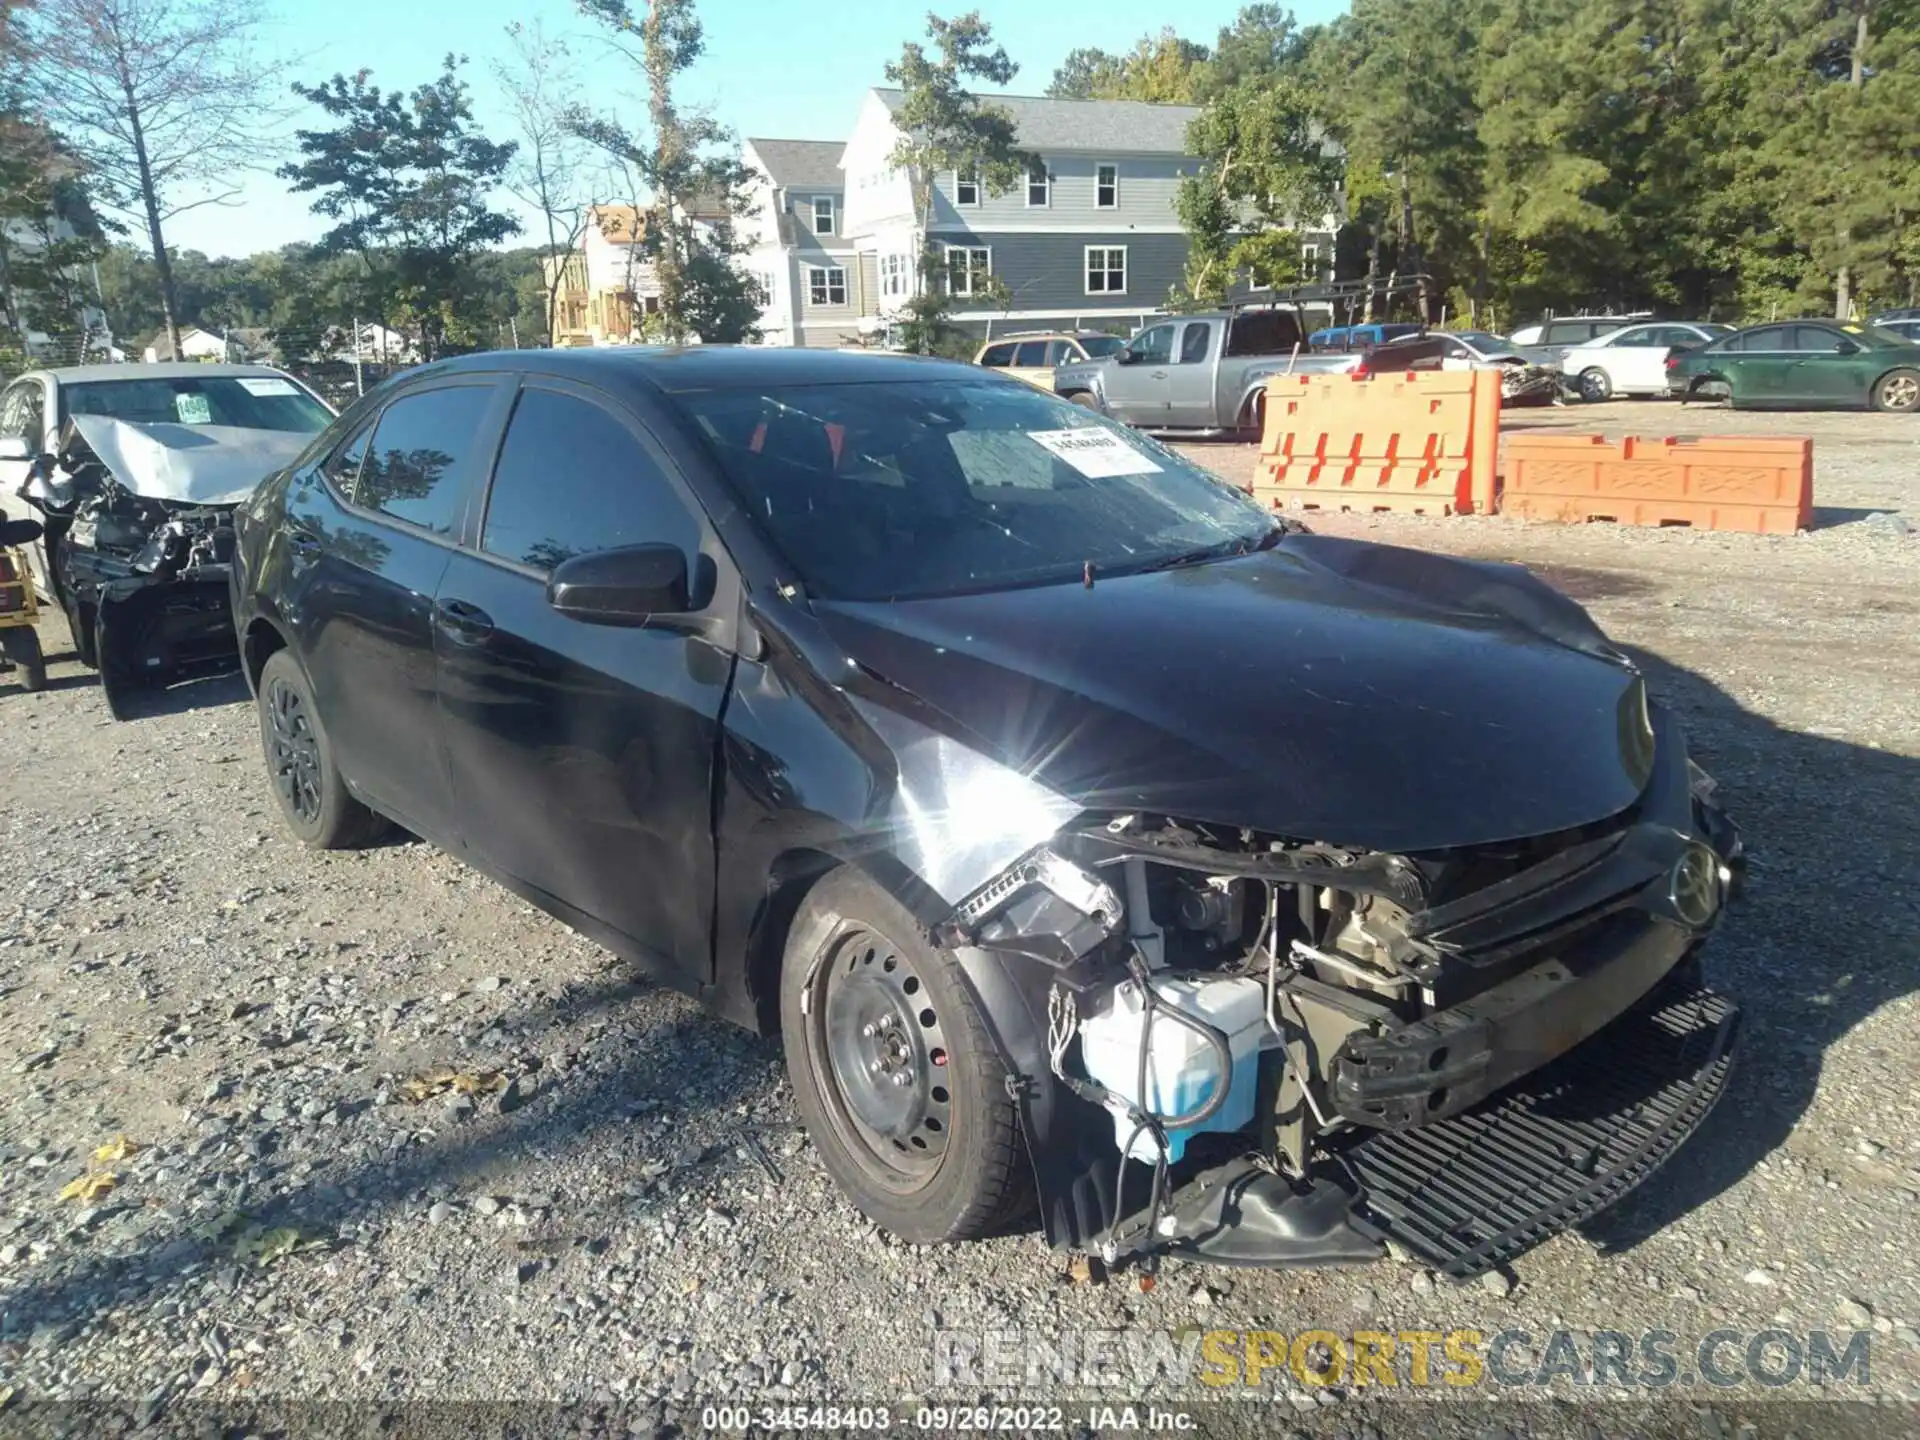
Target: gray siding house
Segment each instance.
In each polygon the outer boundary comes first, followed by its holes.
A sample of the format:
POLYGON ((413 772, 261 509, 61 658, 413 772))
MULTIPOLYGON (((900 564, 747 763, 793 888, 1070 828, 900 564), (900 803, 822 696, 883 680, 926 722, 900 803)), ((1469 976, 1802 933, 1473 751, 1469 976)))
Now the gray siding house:
MULTIPOLYGON (((989 97, 1014 118, 1018 143, 1038 161, 1012 190, 991 195, 975 176, 945 172, 933 177, 933 201, 924 229, 915 214, 910 178, 891 161, 900 136, 894 119, 903 98, 897 89, 869 90, 851 136, 843 142, 754 138, 745 142, 742 159, 760 175, 754 249, 748 261, 768 294, 762 322, 767 344, 837 345, 883 333, 916 289, 924 239, 940 258, 952 290, 952 318, 979 335, 1038 328, 1093 328, 1128 333, 1162 311, 1184 272, 1189 244, 1174 207, 1180 179, 1199 168, 1184 139, 1197 108, 1128 101, 1082 101, 1016 96, 989 97)), ((1336 218, 1330 214, 1300 222, 1306 257, 1321 268, 1331 266, 1336 218)))
POLYGON ((760 281, 765 299, 761 321, 765 344, 830 346, 845 343, 857 334, 864 300, 871 300, 871 287, 863 289, 860 256, 844 234, 845 179, 839 167, 842 142, 751 138, 743 146, 743 161, 760 176, 754 187, 755 213, 744 227, 753 237, 753 248, 744 262, 760 281))
MULTIPOLYGON (((1198 109, 1130 101, 1086 101, 995 95, 988 100, 1013 116, 1018 143, 1038 161, 1012 190, 990 195, 972 174, 938 174, 924 235, 944 258, 954 293, 953 318, 980 333, 1047 326, 1131 330, 1161 310, 1184 272, 1188 243, 1174 207, 1179 181, 1200 163, 1187 153, 1186 132, 1198 109), (1006 286, 1005 299, 987 299, 989 274, 1006 286)), ((848 185, 844 233, 863 256, 872 255, 880 281, 879 316, 910 294, 922 236, 915 222, 909 179, 890 162, 899 133, 893 120, 903 98, 897 89, 871 90, 840 163, 848 185)), ((1337 219, 1330 214, 1301 221, 1307 258, 1331 260, 1337 219)))

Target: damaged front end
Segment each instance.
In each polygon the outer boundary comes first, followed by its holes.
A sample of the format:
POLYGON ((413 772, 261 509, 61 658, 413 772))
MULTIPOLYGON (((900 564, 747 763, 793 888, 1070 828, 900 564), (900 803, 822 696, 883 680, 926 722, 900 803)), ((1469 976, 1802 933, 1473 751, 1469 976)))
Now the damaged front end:
POLYGON ((1645 724, 1652 774, 1637 804, 1607 820, 1545 837, 1421 853, 1387 854, 1140 813, 1079 819, 961 901, 937 930, 983 996, 1014 1072, 1050 1241, 1118 1260, 1170 1252, 1232 1265, 1283 1266, 1368 1261, 1393 1241, 1442 1273, 1468 1277, 1611 1205, 1675 1150, 1719 1098, 1730 1066, 1736 1008, 1701 984, 1697 954, 1738 882, 1742 848, 1669 716, 1654 710, 1645 724))
POLYGON ((140 427, 99 417, 78 417, 65 426, 57 455, 42 460, 22 493, 47 517, 44 543, 49 586, 67 616, 80 658, 98 670, 110 712, 117 719, 129 719, 135 693, 143 687, 226 672, 239 663, 228 600, 228 577, 233 555, 232 515, 239 495, 221 475, 209 500, 204 485, 169 483, 144 453, 140 427))

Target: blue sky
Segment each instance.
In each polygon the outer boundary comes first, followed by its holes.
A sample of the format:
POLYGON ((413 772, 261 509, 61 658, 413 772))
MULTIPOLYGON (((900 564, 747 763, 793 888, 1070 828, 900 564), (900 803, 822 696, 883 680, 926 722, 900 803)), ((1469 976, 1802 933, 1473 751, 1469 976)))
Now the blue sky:
MULTIPOLYGON (((882 69, 908 38, 921 38, 929 0, 874 0, 859 6, 806 6, 787 0, 701 0, 708 51, 684 82, 682 100, 707 107, 741 135, 838 139, 847 135, 866 87, 883 83, 882 69)), ((285 4, 262 38, 264 52, 302 57, 293 73, 308 81, 366 66, 383 89, 409 89, 435 75, 446 51, 465 54, 478 119, 493 138, 511 138, 489 67, 506 54, 505 26, 540 20, 549 32, 577 38, 578 89, 589 104, 639 114, 640 91, 568 0, 331 0, 324 4, 285 4)), ((1210 43, 1244 0, 1099 0, 953 0, 933 6, 945 15, 978 5, 1020 68, 1012 92, 1041 93, 1064 55, 1082 45, 1124 51, 1139 37, 1172 23, 1187 37, 1210 43)), ((239 204, 190 210, 169 225, 168 245, 219 255, 241 255, 319 236, 325 224, 268 172, 245 177, 239 204)), ((1295 7, 1303 24, 1326 19, 1343 7, 1339 0, 1300 0, 1295 7)), ((303 110, 294 123, 312 125, 318 113, 303 110)))

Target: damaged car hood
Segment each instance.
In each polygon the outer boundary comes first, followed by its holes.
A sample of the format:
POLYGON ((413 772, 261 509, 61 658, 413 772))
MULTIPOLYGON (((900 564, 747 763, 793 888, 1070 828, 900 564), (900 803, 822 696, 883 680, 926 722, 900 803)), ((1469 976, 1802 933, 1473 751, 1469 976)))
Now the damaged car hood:
POLYGON ((246 498, 267 475, 293 461, 314 438, 306 433, 222 426, 130 422, 97 415, 76 415, 72 420, 83 440, 116 481, 129 492, 145 498, 201 505, 233 505, 246 498))
POLYGON ((1653 745, 1643 681, 1576 605, 1520 568, 1300 534, 1270 550, 1186 568, 1057 585, 891 603, 815 601, 822 624, 860 670, 875 699, 903 690, 1003 761, 1091 810, 1147 812, 1347 846, 1413 852, 1539 835, 1601 820, 1633 803, 1650 774, 1653 745))

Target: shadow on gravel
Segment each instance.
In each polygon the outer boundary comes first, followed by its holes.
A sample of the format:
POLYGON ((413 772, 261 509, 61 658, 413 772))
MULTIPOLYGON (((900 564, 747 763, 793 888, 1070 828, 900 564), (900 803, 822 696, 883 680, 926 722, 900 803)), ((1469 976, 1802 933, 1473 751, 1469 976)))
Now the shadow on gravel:
MULTIPOLYGON (((1750 857, 1747 891, 1705 953, 1708 980, 1743 1006, 1743 1034, 1732 1082, 1718 1109, 1674 1161, 1616 1207, 1583 1227, 1588 1238, 1610 1251, 1629 1248, 1732 1187, 1785 1142, 1814 1101, 1826 1052, 1873 1012, 1920 988, 1920 911, 1912 897, 1913 876, 1920 873, 1920 760, 1785 728, 1749 711, 1711 682, 1645 651, 1633 651, 1655 691, 1683 716, 1694 758, 1719 781, 1724 802, 1746 836, 1750 857)), ((1835 1150, 1830 1161, 1836 1170, 1850 1162, 1835 1150)))
MULTIPOLYGON (((621 1208, 636 1203, 622 1192, 648 1183, 620 1158, 619 1132, 640 1116, 677 1122, 677 1168, 726 1162, 743 1168, 752 1163, 733 1154, 760 1127, 710 1123, 749 1098, 766 1094, 782 1074, 778 1047, 689 1006, 684 1018, 604 1042, 621 1060, 604 1071, 575 1066, 556 1079, 549 1032, 590 1022, 618 1024, 619 1013, 652 985, 624 971, 497 1022, 519 1037, 506 1050, 537 1050, 548 1062, 520 1077, 525 1099, 511 1114, 496 1114, 497 1100, 482 1096, 477 1116, 458 1123, 447 1116, 438 1097, 412 1105, 393 1100, 385 1152, 357 1162, 333 1159, 333 1138, 299 1149, 288 1126, 241 1119, 227 1132, 229 1146, 259 1145, 250 1164, 284 1169, 304 1159, 313 1173, 290 1193, 266 1199, 224 1196, 211 1208, 149 1235, 131 1252, 81 1260, 67 1275, 28 1282, 7 1297, 11 1314, 51 1328, 87 1324, 116 1309, 162 1297, 210 1267, 231 1272, 222 1289, 244 1288, 250 1262, 234 1260, 232 1236, 210 1237, 206 1226, 230 1208, 265 1230, 285 1226, 350 1243, 362 1222, 425 1225, 429 1198, 469 1201, 489 1192, 506 1197, 525 1190, 510 1174, 530 1157, 570 1149, 602 1156, 602 1202, 578 1211, 563 1210, 538 1228, 500 1230, 500 1267, 510 1282, 518 1264, 537 1267, 579 1246, 598 1254, 621 1208), (705 1146, 695 1144, 696 1131, 711 1138, 705 1146)), ((372 1106, 370 1074, 365 1093, 339 1107, 357 1116, 372 1106)), ((441 1039, 444 1060, 455 1060, 467 1046, 451 1033, 441 1039)))
POLYGON ((250 702, 245 680, 239 670, 175 684, 166 687, 136 690, 129 696, 130 720, 134 722, 201 709, 250 702))

